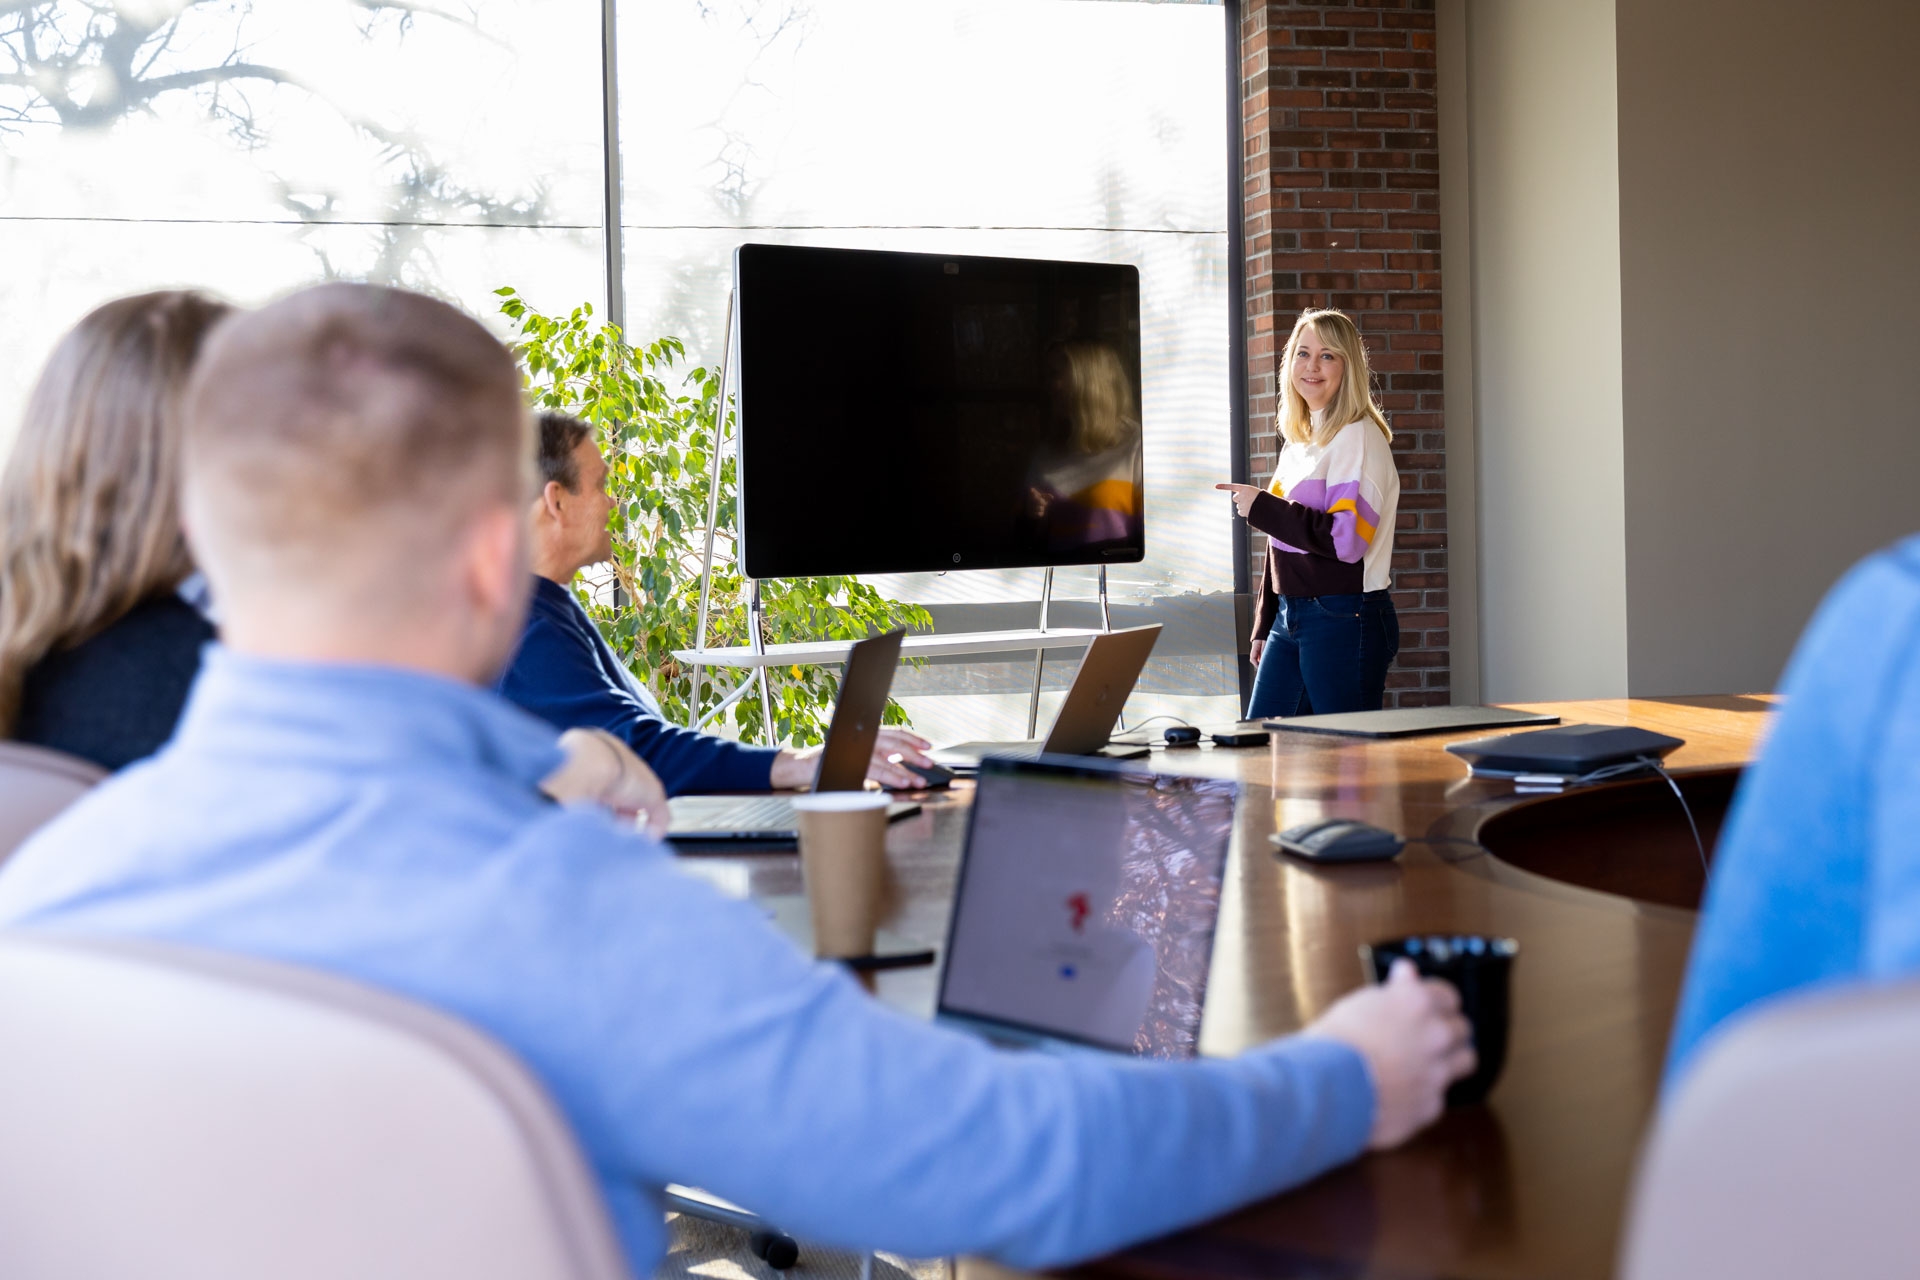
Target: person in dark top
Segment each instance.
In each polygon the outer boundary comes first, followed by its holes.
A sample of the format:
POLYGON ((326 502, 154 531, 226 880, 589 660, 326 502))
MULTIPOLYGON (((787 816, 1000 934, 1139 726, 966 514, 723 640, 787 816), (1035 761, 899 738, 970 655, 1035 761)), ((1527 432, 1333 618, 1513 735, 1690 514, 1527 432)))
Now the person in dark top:
MULTIPOLYGON (((628 671, 575 599, 568 585, 582 568, 613 557, 608 522, 613 503, 604 488, 608 471, 588 423, 563 413, 538 414, 541 492, 531 506, 533 599, 518 651, 495 687, 506 698, 559 728, 596 727, 624 740, 658 775, 668 794, 763 791, 807 786, 813 776, 815 751, 751 745, 669 724, 651 694, 628 671)), ((922 782, 900 762, 927 765, 929 742, 902 729, 880 731, 868 777, 888 787, 916 787, 922 782)))
POLYGON ((176 497, 181 445, 179 397, 201 341, 230 307, 192 291, 163 291, 116 300, 92 311, 61 339, 40 375, 0 481, 0 736, 60 750, 114 770, 151 754, 171 736, 214 626, 178 590, 195 568, 184 540, 176 497))
POLYGON ((72 647, 51 652, 28 671, 12 736, 17 740, 79 756, 112 771, 152 754, 170 736, 199 669, 201 648, 216 637, 215 627, 197 608, 173 593, 146 599, 105 630, 72 647))

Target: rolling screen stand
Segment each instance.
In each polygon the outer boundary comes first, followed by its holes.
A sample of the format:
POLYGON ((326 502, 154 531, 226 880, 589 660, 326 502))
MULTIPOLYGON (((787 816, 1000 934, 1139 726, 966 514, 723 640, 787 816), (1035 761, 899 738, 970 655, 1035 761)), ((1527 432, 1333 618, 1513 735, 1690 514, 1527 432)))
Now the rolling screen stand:
MULTIPOLYGON (((674 656, 691 667, 692 681, 688 728, 701 729, 714 722, 739 700, 758 692, 766 743, 776 744, 768 670, 773 665, 836 665, 845 663, 853 641, 824 641, 767 645, 760 581, 748 579, 748 645, 708 648, 715 543, 726 432, 728 383, 736 352, 737 290, 731 290, 726 305, 725 340, 719 367, 718 410, 709 468, 709 485, 695 645, 692 649, 675 651, 674 656), (704 714, 700 710, 705 675, 708 668, 728 668, 742 673, 738 683, 704 714)), ((1034 677, 1029 700, 1028 737, 1035 735, 1046 653, 1053 649, 1083 650, 1092 637, 1111 630, 1106 565, 1098 566, 1099 628, 1055 628, 1048 625, 1055 570, 1048 566, 1043 580, 1038 628, 988 632, 908 635, 902 646, 902 658, 925 658, 962 655, 1034 653, 1034 677)))
MULTIPOLYGON (((1046 650, 1038 647, 1034 653, 1033 681, 1030 695, 1026 737, 1032 739, 1037 737, 1037 720, 1046 650)), ((1045 635, 1049 629, 1049 616, 1055 569, 1049 565, 1045 570, 1039 607, 1038 632, 1045 635)), ((1098 567, 1098 600, 1101 632, 1111 632, 1107 570, 1105 564, 1098 567)))

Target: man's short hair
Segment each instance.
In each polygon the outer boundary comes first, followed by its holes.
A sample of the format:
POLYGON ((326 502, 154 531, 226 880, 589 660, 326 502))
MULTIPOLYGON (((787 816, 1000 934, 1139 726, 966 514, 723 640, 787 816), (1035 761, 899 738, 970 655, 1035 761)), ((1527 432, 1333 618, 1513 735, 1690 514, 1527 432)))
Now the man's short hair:
POLYGON ((492 503, 525 503, 532 492, 530 424, 517 369, 508 350, 474 319, 448 304, 408 291, 363 284, 333 283, 306 289, 253 312, 236 313, 213 330, 197 362, 185 395, 185 488, 190 533, 218 587, 221 568, 249 575, 299 573, 370 583, 375 572, 402 579, 439 561, 474 517, 492 503))
POLYGON ((537 414, 539 444, 538 457, 541 484, 558 481, 568 492, 578 493, 580 484, 579 469, 575 455, 578 446, 593 435, 592 425, 577 417, 548 409, 537 414))

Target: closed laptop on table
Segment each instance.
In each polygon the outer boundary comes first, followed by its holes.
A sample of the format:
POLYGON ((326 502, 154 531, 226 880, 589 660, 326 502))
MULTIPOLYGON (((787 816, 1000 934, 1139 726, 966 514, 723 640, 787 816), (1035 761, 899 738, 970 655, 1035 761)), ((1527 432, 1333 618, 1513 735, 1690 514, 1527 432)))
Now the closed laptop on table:
POLYGON ((1429 706, 1264 719, 1261 723, 1268 730, 1376 738, 1392 738, 1475 729, 1558 724, 1559 716, 1501 707, 1470 705, 1429 706))

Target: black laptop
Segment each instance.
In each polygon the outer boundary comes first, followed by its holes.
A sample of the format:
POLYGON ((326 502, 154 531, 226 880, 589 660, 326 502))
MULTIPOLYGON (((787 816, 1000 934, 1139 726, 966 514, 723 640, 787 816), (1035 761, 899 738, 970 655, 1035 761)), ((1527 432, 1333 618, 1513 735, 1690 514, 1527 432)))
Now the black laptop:
MULTIPOLYGON (((845 665, 838 697, 811 788, 816 791, 862 790, 901 650, 904 630, 897 630, 854 644, 845 665)), ((771 842, 796 840, 797 823, 790 799, 776 794, 684 796, 670 800, 671 821, 666 839, 677 842, 718 841, 771 842)), ((919 804, 896 801, 888 810, 890 822, 919 811, 919 804)))
POLYGON ((1551 775, 1573 778, 1591 778, 1596 772, 1658 760, 1684 744, 1683 740, 1632 726, 1573 724, 1544 730, 1450 743, 1445 750, 1466 760, 1476 776, 1551 775))

